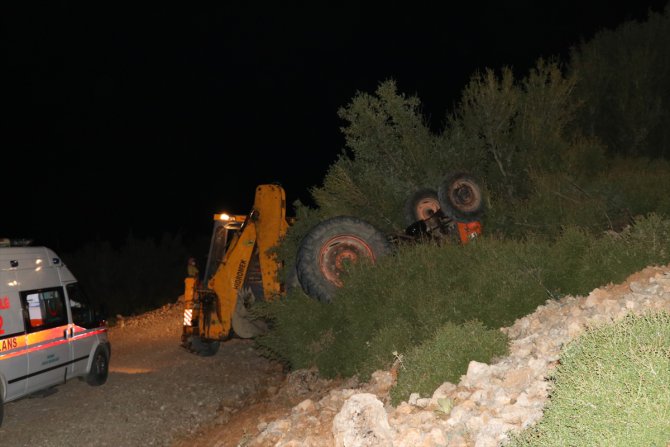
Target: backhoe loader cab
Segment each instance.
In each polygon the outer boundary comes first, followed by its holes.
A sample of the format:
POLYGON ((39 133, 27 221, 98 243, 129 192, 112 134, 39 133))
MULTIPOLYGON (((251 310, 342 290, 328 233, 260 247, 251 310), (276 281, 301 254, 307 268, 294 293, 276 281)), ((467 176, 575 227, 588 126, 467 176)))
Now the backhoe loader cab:
POLYGON ((202 279, 205 284, 209 283, 221 263, 224 261, 229 243, 238 235, 247 216, 243 215, 229 215, 224 213, 214 215, 214 223, 205 271, 204 275, 202 279))

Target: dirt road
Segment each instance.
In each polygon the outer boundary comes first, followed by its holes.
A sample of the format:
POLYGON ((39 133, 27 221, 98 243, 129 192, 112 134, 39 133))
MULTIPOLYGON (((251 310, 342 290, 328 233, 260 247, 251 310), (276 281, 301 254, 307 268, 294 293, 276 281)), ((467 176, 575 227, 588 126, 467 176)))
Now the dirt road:
MULTIPOLYGON (((258 401, 267 389, 275 389, 284 378, 280 367, 257 355, 249 340, 234 339, 222 345, 220 351, 214 357, 198 357, 179 347, 181 311, 180 305, 170 305, 139 317, 126 319, 124 324, 109 329, 112 352, 108 382, 101 387, 92 387, 76 379, 55 388, 55 394, 27 398, 6 404, 4 421, 0 431, 0 445, 4 447, 60 447, 73 444, 91 446, 157 446, 190 445, 203 429, 226 421, 250 403, 258 401)), ((221 440, 220 446, 228 445, 221 440)))

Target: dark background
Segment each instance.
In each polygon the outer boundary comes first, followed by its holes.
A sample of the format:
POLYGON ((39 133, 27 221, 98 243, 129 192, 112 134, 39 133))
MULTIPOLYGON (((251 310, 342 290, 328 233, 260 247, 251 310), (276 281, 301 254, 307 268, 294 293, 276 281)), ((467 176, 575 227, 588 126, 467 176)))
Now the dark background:
POLYGON ((257 183, 278 182, 285 187, 289 200, 311 204, 309 188, 318 185, 344 145, 336 110, 348 104, 358 90, 372 93, 383 79, 396 79, 400 92, 418 96, 434 130, 438 130, 474 71, 510 65, 522 77, 539 57, 559 56, 566 62, 569 48, 604 28, 612 28, 627 20, 645 20, 648 10, 662 11, 667 1, 579 1, 544 2, 511 0, 436 7, 437 2, 336 3, 234 2, 135 5, 66 2, 25 3, 2 7, 0 48, 3 62, 1 145, 2 203, 0 237, 27 237, 60 251, 70 251, 95 238, 120 244, 130 232, 137 237, 155 237, 167 232, 192 236, 209 234, 212 214, 222 211, 248 213, 257 183))

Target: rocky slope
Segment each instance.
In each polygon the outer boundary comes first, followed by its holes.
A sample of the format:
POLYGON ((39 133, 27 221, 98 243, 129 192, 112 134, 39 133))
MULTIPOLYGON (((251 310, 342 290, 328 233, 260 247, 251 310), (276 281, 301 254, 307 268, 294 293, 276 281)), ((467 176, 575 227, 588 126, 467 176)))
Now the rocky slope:
MULTIPOLYGON (((596 289, 584 297, 566 297, 558 301, 548 301, 532 314, 518 320, 510 327, 502 329, 511 339, 510 355, 491 364, 471 362, 467 372, 457 384, 445 382, 429 397, 411 396, 410 400, 395 407, 389 406, 389 392, 394 380, 393 371, 377 371, 369 383, 357 384, 353 381, 335 386, 325 381, 320 382, 315 372, 311 378, 312 388, 324 391, 306 398, 279 417, 271 420, 261 417, 253 423, 248 419, 247 431, 236 445, 253 446, 347 446, 408 446, 462 446, 491 447, 500 445, 511 431, 519 431, 540 419, 548 397, 549 385, 546 378, 557 363, 562 346, 579 335, 590 326, 612 322, 631 312, 639 314, 649 310, 670 310, 670 266, 648 268, 630 277, 625 283, 596 289)), ((292 375, 302 375, 304 381, 306 373, 302 371, 292 375)), ((229 444, 217 443, 208 445, 224 446, 229 444)))

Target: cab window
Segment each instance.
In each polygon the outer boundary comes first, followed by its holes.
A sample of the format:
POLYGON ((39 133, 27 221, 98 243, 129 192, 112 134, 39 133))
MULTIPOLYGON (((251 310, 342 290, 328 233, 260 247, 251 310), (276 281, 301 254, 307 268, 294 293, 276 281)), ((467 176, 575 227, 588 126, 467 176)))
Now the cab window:
POLYGON ((65 304, 63 289, 60 287, 57 288, 43 289, 31 291, 24 291, 20 293, 24 310, 27 328, 29 332, 32 332, 45 329, 67 324, 67 312, 65 304))
POLYGON ((73 323, 84 328, 93 328, 99 326, 99 317, 94 310, 91 305, 81 286, 77 283, 71 283, 66 286, 66 289, 70 305, 72 315, 73 323))

